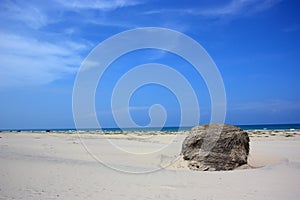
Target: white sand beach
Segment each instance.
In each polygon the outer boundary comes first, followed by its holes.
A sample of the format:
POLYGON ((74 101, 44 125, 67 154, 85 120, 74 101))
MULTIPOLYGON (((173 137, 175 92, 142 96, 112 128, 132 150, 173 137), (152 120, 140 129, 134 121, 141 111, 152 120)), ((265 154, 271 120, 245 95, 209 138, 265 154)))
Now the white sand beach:
POLYGON ((296 130, 287 132, 281 131, 264 131, 258 132, 250 131, 250 153, 248 161, 250 168, 230 171, 208 172, 188 170, 179 157, 182 142, 186 136, 185 134, 175 135, 154 135, 150 136, 144 135, 136 136, 130 135, 112 135, 80 134, 80 138, 75 134, 53 133, 8 133, 4 132, 0 133, 0 200, 15 199, 252 199, 299 199, 300 193, 300 132, 296 130))

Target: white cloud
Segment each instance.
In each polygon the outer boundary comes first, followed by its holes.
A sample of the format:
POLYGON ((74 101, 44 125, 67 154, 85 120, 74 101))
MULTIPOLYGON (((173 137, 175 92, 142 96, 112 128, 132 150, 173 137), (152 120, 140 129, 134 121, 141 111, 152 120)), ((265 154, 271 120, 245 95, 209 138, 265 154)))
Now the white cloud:
POLYGON ((244 15, 251 14, 269 9, 281 1, 282 0, 233 0, 223 5, 213 6, 205 8, 201 7, 195 8, 194 7, 182 9, 171 9, 151 10, 143 13, 146 14, 158 14, 172 12, 182 14, 193 15, 197 15, 207 17, 220 17, 238 15, 244 15))
MULTIPOLYGON (((71 25, 66 27, 62 32, 53 28, 60 23, 64 21, 63 17, 65 12, 74 11, 78 14, 76 19, 70 19, 78 24, 78 20, 82 19, 86 23, 93 23, 89 20, 94 20, 94 18, 88 17, 87 18, 81 17, 80 10, 84 12, 88 9, 109 10, 136 5, 142 2, 127 0, 116 0, 78 1, 76 0, 62 1, 53 0, 49 1, 4 1, 0 5, 0 16, 2 28, 0 30, 0 87, 19 86, 46 84, 65 77, 66 75, 74 73, 78 68, 83 60, 82 53, 88 51, 92 45, 78 34, 73 36, 78 28, 73 28, 71 25), (51 29, 47 26, 51 24, 55 24, 51 29), (76 38, 75 42, 69 38, 76 38)), ((111 24, 107 18, 104 24, 111 24)))
POLYGON ((2 19, 4 18, 6 19, 13 20, 19 23, 21 22, 32 28, 36 29, 40 28, 44 26, 48 23, 48 18, 42 10, 38 6, 31 4, 27 3, 24 1, 3 1, 1 5, 1 10, 0 15, 2 19))
MULTIPOLYGON (((9 21, 18 24, 22 24, 33 29, 39 29, 48 25, 63 21, 63 13, 68 12, 74 12, 80 15, 81 12, 85 12, 89 10, 111 11, 120 8, 128 7, 138 5, 144 3, 144 1, 132 0, 88 0, 84 1, 78 0, 64 0, 34 1, 6 1, 4 0, 0 5, 0 19, 3 19, 2 24, 5 21, 9 21)), ((103 22, 101 22, 105 19, 101 19, 100 14, 96 19, 88 17, 88 20, 85 15, 81 18, 77 18, 77 20, 82 20, 88 23, 95 23, 101 25, 111 25, 111 20, 107 19, 103 22)), ((114 22, 112 26, 125 26, 121 23, 118 23, 114 22)), ((73 33, 74 29, 69 28, 65 30, 70 33, 73 33)))
POLYGON ((78 44, 71 41, 64 41, 64 43, 50 43, 32 38, 13 34, 0 33, 0 61, 1 59, 0 68, 0 87, 20 86, 33 85, 46 84, 58 79, 60 79, 67 74, 75 73, 82 60, 81 56, 79 55, 80 51, 88 47, 82 44, 78 44))
POLYGON ((216 16, 235 15, 241 15, 252 13, 254 13, 266 10, 270 8, 279 2, 281 1, 279 0, 234 0, 232 1, 226 5, 214 8, 203 10, 199 10, 198 14, 200 15, 209 16, 216 16))
POLYGON ((67 0, 63 1, 56 1, 69 8, 84 9, 88 9, 107 10, 113 10, 119 8, 131 6, 134 6, 142 3, 141 1, 127 0, 88 0, 84 1, 78 0, 67 0))
POLYGON ((60 5, 60 10, 67 11, 75 12, 79 15, 82 15, 82 18, 76 19, 86 24, 92 24, 102 26, 116 27, 127 28, 132 28, 137 26, 134 23, 123 20, 116 20, 112 17, 106 17, 112 11, 120 8, 124 8, 131 7, 145 3, 145 1, 137 0, 88 0, 84 1, 78 0, 65 0, 67 1, 53 0, 60 5), (92 17, 88 15, 89 11, 103 11, 92 17))

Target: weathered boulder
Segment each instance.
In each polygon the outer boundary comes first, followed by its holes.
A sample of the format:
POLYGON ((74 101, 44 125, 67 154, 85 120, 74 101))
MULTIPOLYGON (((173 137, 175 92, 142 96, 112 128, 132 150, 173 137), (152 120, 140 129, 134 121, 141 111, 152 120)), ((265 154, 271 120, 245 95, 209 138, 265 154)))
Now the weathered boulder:
POLYGON ((182 145, 182 151, 183 159, 188 161, 188 167, 193 170, 210 171, 231 170, 242 165, 247 164, 247 160, 249 152, 249 138, 247 133, 238 127, 225 124, 205 124, 207 125, 197 126, 191 129, 190 133, 185 139, 182 145))

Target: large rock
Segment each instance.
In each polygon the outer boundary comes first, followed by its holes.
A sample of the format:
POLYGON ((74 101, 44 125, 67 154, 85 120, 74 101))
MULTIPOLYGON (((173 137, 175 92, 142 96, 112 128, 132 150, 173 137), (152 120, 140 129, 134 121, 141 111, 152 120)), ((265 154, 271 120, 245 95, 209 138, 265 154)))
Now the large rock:
POLYGON ((242 165, 247 164, 247 160, 249 152, 249 139, 248 134, 239 127, 223 124, 208 124, 199 126, 192 128, 189 135, 185 139, 182 145, 182 149, 183 159, 189 161, 188 167, 193 170, 211 171, 226 170, 231 170, 242 165))

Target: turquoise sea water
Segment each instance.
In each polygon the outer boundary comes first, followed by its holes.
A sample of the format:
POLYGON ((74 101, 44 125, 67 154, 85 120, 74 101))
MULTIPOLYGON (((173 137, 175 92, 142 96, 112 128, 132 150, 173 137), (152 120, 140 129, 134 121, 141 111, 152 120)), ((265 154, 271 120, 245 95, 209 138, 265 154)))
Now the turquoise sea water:
MULTIPOLYGON (((151 132, 158 131, 168 132, 187 131, 189 130, 193 127, 180 127, 182 128, 176 127, 165 127, 161 129, 155 128, 127 128, 123 129, 117 128, 102 128, 102 130, 96 129, 77 130, 75 129, 27 129, 21 130, 23 129, 0 130, 3 131, 11 131, 15 132, 30 131, 36 132, 40 131, 49 132, 55 131, 64 132, 88 131, 94 131, 109 132, 113 132, 134 131, 142 131, 146 132, 153 131, 151 132)), ((290 129, 300 130, 300 124, 261 124, 257 125, 236 125, 238 126, 245 130, 292 130, 290 129)))

